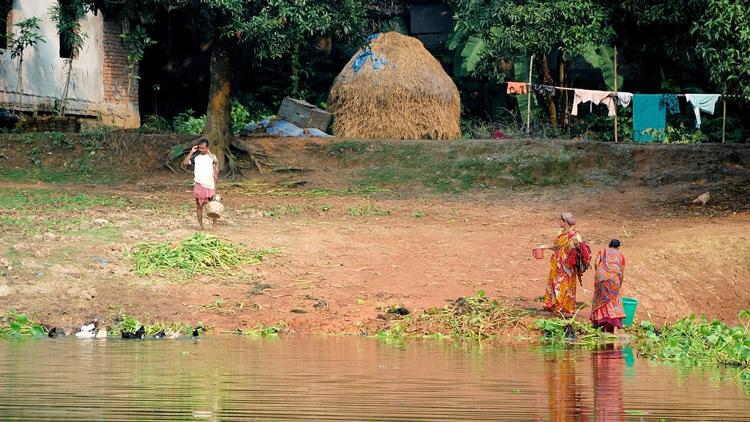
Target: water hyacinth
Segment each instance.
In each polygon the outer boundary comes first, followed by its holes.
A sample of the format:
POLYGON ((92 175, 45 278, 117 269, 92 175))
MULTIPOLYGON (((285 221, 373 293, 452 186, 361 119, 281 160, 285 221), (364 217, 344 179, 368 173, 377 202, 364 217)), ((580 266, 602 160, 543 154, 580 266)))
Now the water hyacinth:
POLYGON ((637 346, 641 355, 658 359, 695 365, 714 364, 740 368, 743 379, 750 382, 750 311, 744 310, 739 313, 740 325, 730 327, 720 321, 709 321, 702 317, 692 316, 658 329, 651 321, 642 321, 637 333, 637 346))

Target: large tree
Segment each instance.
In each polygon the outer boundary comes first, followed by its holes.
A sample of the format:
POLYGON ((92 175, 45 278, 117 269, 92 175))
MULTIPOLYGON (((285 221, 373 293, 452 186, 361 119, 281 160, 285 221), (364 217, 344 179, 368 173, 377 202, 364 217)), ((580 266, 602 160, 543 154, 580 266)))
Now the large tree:
MULTIPOLYGON (((528 62, 531 54, 535 55, 542 83, 553 83, 555 79, 548 58, 553 49, 558 49, 563 58, 568 58, 605 43, 612 34, 608 21, 607 10, 600 1, 592 0, 571 1, 567 0, 499 0, 487 1, 465 0, 451 0, 455 21, 454 32, 449 47, 460 50, 464 70, 476 74, 490 75, 499 81, 503 81, 508 70, 507 63, 528 62)), ((552 123, 556 124, 556 111, 554 102, 550 95, 547 102, 548 114, 552 123)), ((515 75, 517 79, 528 77, 524 75, 515 75)))

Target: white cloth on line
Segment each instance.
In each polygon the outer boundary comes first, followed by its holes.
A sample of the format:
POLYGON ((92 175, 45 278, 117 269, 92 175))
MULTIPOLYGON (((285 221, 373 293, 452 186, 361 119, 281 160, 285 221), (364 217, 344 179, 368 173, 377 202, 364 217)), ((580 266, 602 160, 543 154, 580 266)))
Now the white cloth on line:
POLYGON ((702 111, 713 115, 715 109, 715 105, 721 94, 685 94, 687 102, 692 105, 696 118, 696 128, 700 128, 701 124, 700 112, 702 111))
POLYGON ((633 94, 628 92, 618 92, 617 95, 618 100, 618 104, 623 107, 628 107, 630 104, 632 100, 633 94))
POLYGON ((590 102, 597 105, 600 104, 607 106, 609 116, 615 116, 615 102, 611 92, 594 90, 574 89, 574 96, 571 114, 578 116, 578 105, 581 103, 590 102))

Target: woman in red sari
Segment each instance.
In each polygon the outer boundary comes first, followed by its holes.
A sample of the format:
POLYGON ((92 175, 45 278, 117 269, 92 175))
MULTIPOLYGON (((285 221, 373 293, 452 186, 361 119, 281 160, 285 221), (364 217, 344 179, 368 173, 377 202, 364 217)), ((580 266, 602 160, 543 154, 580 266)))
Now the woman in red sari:
POLYGON ((539 248, 551 249, 553 254, 550 260, 548 282, 544 302, 544 309, 555 313, 574 314, 576 307, 576 288, 577 272, 569 261, 577 243, 581 242, 581 237, 575 227, 576 221, 573 215, 569 213, 563 213, 560 217, 560 226, 561 230, 551 246, 543 245, 539 248))
POLYGON ((605 331, 614 333, 617 328, 623 328, 622 321, 625 315, 621 299, 621 287, 624 275, 625 257, 619 250, 620 244, 619 240, 613 239, 607 248, 599 252, 596 258, 595 265, 596 269, 592 310, 590 318, 594 327, 600 327, 605 331))

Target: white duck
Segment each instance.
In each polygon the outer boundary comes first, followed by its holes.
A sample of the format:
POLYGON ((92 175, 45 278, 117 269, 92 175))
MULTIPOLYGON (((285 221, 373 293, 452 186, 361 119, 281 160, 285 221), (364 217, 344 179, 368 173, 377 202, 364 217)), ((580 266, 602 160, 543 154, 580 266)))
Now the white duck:
POLYGON ((81 330, 75 334, 76 337, 83 338, 95 338, 97 333, 98 318, 94 320, 94 321, 88 324, 81 325, 81 330))

